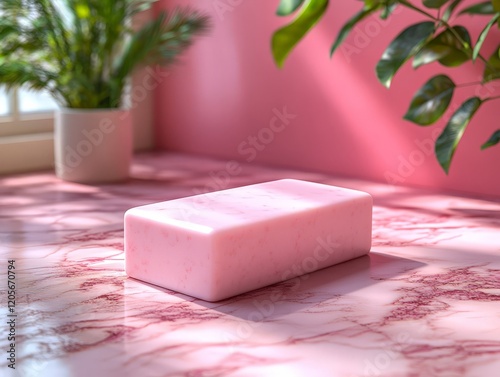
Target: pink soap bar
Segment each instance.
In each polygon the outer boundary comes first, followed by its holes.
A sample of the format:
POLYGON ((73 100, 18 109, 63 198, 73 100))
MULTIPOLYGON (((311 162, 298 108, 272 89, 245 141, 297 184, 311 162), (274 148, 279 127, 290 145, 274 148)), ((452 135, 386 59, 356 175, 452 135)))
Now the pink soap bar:
POLYGON ((292 179, 285 179, 209 193, 132 208, 125 213, 125 250, 126 272, 130 277, 208 301, 216 301, 282 281, 367 254, 371 247, 372 199, 370 195, 359 191, 292 179))

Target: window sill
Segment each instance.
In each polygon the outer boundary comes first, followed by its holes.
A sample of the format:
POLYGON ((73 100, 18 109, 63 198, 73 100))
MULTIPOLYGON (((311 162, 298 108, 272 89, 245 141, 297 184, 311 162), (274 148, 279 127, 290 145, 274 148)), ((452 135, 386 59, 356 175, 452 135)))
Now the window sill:
POLYGON ((53 168, 54 164, 53 139, 53 133, 50 132, 25 135, 7 136, 0 138, 0 175, 17 173, 40 170, 49 169, 53 168))
MULTIPOLYGON (((53 132, 41 132, 34 133, 0 137, 0 175, 5 175, 54 169, 54 136, 53 132)), ((134 150, 139 151, 150 150, 153 144, 152 137, 152 119, 146 110, 140 111, 133 111, 134 123, 134 150), (138 122, 139 118, 143 122, 138 122)))

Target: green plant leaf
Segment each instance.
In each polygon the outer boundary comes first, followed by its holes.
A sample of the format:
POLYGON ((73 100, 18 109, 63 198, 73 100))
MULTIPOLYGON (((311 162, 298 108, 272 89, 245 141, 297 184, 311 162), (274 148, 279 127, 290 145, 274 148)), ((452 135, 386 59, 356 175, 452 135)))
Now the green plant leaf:
POLYGON ((450 54, 450 48, 439 44, 431 44, 423 47, 414 57, 412 65, 414 69, 416 69, 423 65, 429 64, 433 62, 438 61, 443 58, 450 54))
POLYGON ((496 130, 486 142, 481 146, 481 150, 488 148, 497 144, 500 142, 500 129, 498 130, 496 130))
MULTIPOLYGON (((496 12, 500 12, 500 0, 491 0, 493 8, 495 11, 496 12)), ((498 20, 497 25, 499 29, 500 27, 500 20, 498 20)))
POLYGON ((480 50, 491 28, 495 22, 499 19, 500 15, 500 13, 496 13, 491 19, 482 31, 479 36, 475 46, 474 45, 473 54, 473 61, 475 61, 480 52, 480 50))
POLYGON ((465 8, 459 12, 459 15, 463 14, 478 15, 490 15, 495 13, 492 2, 490 0, 475 4, 465 8))
POLYGON ((46 89, 49 83, 54 82, 57 76, 56 74, 41 67, 35 65, 31 62, 21 61, 19 60, 14 62, 3 62, 0 65, 0 81, 7 89, 11 89, 15 87, 24 86, 29 89, 38 90, 46 89))
POLYGON ((208 25, 208 19, 196 13, 190 13, 185 11, 178 10, 171 12, 160 12, 156 18, 143 25, 130 39, 124 49, 123 55, 115 63, 112 77, 122 83, 133 71, 137 67, 141 64, 168 64, 174 62, 177 56, 192 43, 194 34, 206 32, 208 25))
POLYGON ((454 90, 456 86, 452 80, 447 75, 437 75, 426 82, 422 88, 418 90, 412 100, 409 108, 407 112, 404 116, 405 119, 423 126, 432 124, 442 116, 448 107, 453 95, 454 90))
POLYGON ((380 17, 381 19, 385 20, 393 13, 397 6, 397 1, 389 1, 389 3, 385 4, 381 12, 380 17))
POLYGON ((461 139, 465 130, 471 119, 482 103, 481 99, 477 97, 472 97, 465 101, 452 116, 441 134, 436 141, 435 147, 435 151, 438 161, 447 174, 449 171, 450 165, 457 146, 461 139))
POLYGON ((80 3, 75 5, 76 13, 78 17, 82 19, 89 18, 90 14, 90 9, 88 5, 89 4, 82 3, 80 3))
POLYGON ((325 12, 329 2, 329 0, 307 0, 294 20, 289 24, 279 29, 273 34, 272 39, 271 46, 274 59, 278 67, 282 67, 287 57, 296 45, 319 20, 325 12))
POLYGON ((368 16, 376 11, 379 7, 377 4, 376 6, 368 8, 363 9, 354 15, 348 22, 344 24, 339 33, 334 43, 331 48, 330 52, 330 56, 332 56, 336 50, 346 38, 352 29, 362 20, 368 16))
POLYGON ((413 63, 413 67, 417 68, 423 65, 436 61, 445 66, 452 67, 458 66, 471 59, 468 50, 470 49, 471 41, 469 33, 465 27, 461 26, 452 26, 453 30, 447 29, 425 44, 423 48, 416 54, 413 63), (466 44, 467 48, 458 40, 454 33, 458 34, 466 44))
POLYGON ((286 16, 291 14, 296 10, 303 4, 304 0, 281 0, 277 10, 276 14, 280 16, 286 16))
POLYGON ((442 19, 444 22, 448 22, 448 21, 453 13, 453 12, 458 5, 463 1, 461 0, 455 0, 451 2, 443 14, 442 19))
POLYGON ((129 1, 128 7, 126 9, 126 14, 130 15, 134 15, 140 12, 142 12, 150 9, 158 0, 136 0, 134 1, 129 1))
POLYGON ((483 76, 483 82, 485 83, 496 79, 500 79, 500 45, 499 45, 492 54, 488 60, 488 64, 486 65, 485 70, 483 76))
POLYGON ((387 6, 394 3, 398 2, 402 2, 399 0, 363 0, 365 8, 370 8, 378 6, 387 6))
POLYGON ((376 66, 376 72, 379 80, 385 87, 389 88, 393 77, 402 65, 409 59, 414 56, 434 32, 434 23, 429 21, 412 25, 404 30, 392 41, 383 54, 376 66))
POLYGON ((399 0, 364 0, 364 6, 363 10, 370 10, 368 9, 376 10, 382 8, 381 15, 380 13, 380 18, 385 20, 388 16, 389 17, 396 7, 397 3, 401 2, 399 0))
POLYGON ((423 4, 428 8, 439 8, 443 5, 449 1, 450 0, 423 0, 423 4))
MULTIPOLYGON (((9 36, 9 35, 17 33, 21 31, 21 29, 13 22, 9 20, 2 18, 0 18, 0 40, 3 40, 9 36)), ((1 52, 3 46, 1 44, 0 46, 0 50, 1 52)))

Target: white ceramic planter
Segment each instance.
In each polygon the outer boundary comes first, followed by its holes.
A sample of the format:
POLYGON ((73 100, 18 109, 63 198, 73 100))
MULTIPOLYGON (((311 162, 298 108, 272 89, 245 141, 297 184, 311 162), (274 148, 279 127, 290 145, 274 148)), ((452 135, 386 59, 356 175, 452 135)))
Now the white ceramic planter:
POLYGON ((116 109, 64 109, 57 110, 55 120, 55 159, 56 175, 64 180, 82 183, 100 183, 121 181, 129 178, 129 171, 132 155, 132 132, 131 115, 129 111, 116 109))

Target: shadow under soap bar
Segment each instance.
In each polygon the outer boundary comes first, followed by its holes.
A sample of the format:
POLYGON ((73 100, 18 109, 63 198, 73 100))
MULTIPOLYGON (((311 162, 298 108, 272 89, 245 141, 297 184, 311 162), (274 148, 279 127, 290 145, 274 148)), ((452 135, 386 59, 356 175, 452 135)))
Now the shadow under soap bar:
POLYGON ((126 273, 131 277, 208 301, 216 301, 285 280, 367 254, 371 248, 372 200, 371 195, 359 191, 292 179, 285 179, 199 195, 132 208, 125 213, 125 257, 126 273))

